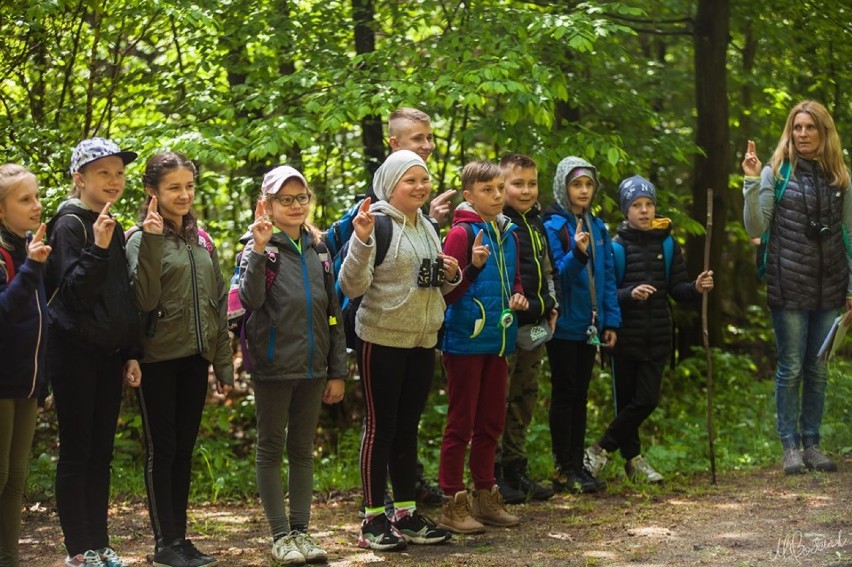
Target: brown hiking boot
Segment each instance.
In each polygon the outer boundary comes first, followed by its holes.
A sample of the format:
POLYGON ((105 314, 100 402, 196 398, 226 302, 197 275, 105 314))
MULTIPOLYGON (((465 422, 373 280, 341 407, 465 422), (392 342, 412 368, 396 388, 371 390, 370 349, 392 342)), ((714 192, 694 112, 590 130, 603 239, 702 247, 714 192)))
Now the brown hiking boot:
POLYGON ((474 493, 471 505, 471 512, 476 519, 485 524, 500 527, 508 527, 517 525, 520 521, 518 517, 509 513, 506 509, 499 491, 499 487, 496 484, 490 491, 486 490, 479 490, 474 493))
POLYGON ((442 508, 442 513, 439 521, 438 526, 457 534, 473 534, 484 533, 485 529, 484 525, 471 516, 470 504, 468 495, 466 491, 459 491, 451 498, 446 496, 442 508))

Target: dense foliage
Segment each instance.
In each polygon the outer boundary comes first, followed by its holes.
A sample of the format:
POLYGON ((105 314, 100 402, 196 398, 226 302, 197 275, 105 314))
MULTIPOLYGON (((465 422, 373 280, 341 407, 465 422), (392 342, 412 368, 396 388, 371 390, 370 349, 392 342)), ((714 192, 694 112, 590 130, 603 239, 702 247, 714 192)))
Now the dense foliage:
MULTIPOLYGON (((774 147, 789 106, 803 97, 819 99, 831 110, 846 145, 852 132, 850 10, 846 0, 750 2, 719 0, 588 1, 436 0, 401 2, 382 0, 201 0, 196 2, 51 0, 24 3, 0 0, 0 139, 4 161, 22 162, 36 173, 45 192, 48 217, 67 193, 69 151, 83 136, 111 136, 143 157, 131 167, 128 191, 115 210, 130 223, 142 198, 140 173, 145 157, 164 147, 185 152, 202 166, 197 209, 221 250, 227 272, 237 238, 248 223, 263 171, 282 162, 302 168, 317 194, 316 223, 325 227, 362 190, 377 159, 374 127, 398 106, 414 106, 431 113, 438 145, 431 164, 436 190, 456 186, 459 168, 470 158, 495 158, 508 151, 527 152, 539 162, 542 202, 550 201, 553 168, 561 157, 577 153, 599 166, 604 184, 601 213, 613 223, 619 220, 614 191, 620 178, 639 172, 661 188, 660 208, 673 219, 694 268, 702 263, 704 187, 714 187, 719 218, 712 235, 717 284, 711 303, 711 336, 717 348, 720 410, 748 416, 737 422, 720 418, 720 453, 726 467, 762 461, 771 450, 744 449, 742 442, 772 444, 770 381, 772 344, 759 287, 753 276, 752 248, 742 229, 739 164, 746 139, 754 139, 764 161, 774 147), (706 97, 708 65, 722 70, 726 96, 706 97), (709 142, 700 133, 707 120, 727 122, 722 139, 709 142), (722 30, 726 49, 703 49, 722 30)), ((199 473, 210 481, 196 484, 208 498, 251 491, 252 401, 249 389, 206 413, 199 473)), ((701 368, 694 359, 672 373, 672 394, 654 420, 654 434, 663 442, 657 452, 689 449, 670 458, 684 472, 700 468, 701 368)), ((335 471, 326 486, 351 486, 360 410, 354 395, 345 407, 324 418, 319 469, 335 471)), ((129 403, 117 444, 118 474, 127 478, 126 490, 139 483, 139 419, 129 403)), ((425 438, 434 453, 442 421, 442 399, 438 392, 424 420, 425 438)), ((534 465, 542 474, 547 467, 546 420, 539 419, 530 431, 541 459, 534 465)), ((830 426, 839 448, 852 446, 847 415, 830 426)), ((695 329, 696 311, 678 312, 682 327, 695 329)), ((683 332, 682 355, 696 344, 694 333, 683 332)), ((592 413, 605 418, 605 397, 601 391, 592 413)), ((839 372, 837 389, 848 389, 848 373, 839 372)), ((46 419, 44 440, 53 423, 46 419)))

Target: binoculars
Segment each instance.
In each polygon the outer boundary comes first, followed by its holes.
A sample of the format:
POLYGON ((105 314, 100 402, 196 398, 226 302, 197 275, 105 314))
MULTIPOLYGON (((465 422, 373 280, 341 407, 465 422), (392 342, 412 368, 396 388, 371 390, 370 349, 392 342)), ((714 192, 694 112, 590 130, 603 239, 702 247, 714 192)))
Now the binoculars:
POLYGON ((442 259, 433 260, 429 258, 423 258, 419 270, 417 280, 417 285, 424 288, 431 287, 440 287, 445 281, 445 271, 442 259))

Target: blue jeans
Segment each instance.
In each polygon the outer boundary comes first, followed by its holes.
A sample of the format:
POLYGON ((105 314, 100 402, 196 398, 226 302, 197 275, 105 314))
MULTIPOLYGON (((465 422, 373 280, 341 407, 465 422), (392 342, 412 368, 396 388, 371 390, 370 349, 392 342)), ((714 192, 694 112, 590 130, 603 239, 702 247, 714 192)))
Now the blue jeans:
POLYGON ((776 391, 777 429, 784 449, 806 447, 819 444, 821 423, 823 415, 827 377, 826 365, 817 360, 817 354, 838 314, 838 309, 813 310, 772 309, 771 314, 776 337, 777 353, 776 391))

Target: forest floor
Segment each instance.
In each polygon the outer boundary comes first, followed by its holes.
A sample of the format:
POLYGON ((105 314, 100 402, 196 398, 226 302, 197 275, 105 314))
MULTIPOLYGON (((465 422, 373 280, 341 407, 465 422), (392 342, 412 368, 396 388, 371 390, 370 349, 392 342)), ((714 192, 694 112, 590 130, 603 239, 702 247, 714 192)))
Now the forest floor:
MULTIPOLYGON (((552 500, 509 507, 523 519, 519 528, 490 529, 483 535, 455 537, 448 543, 435 546, 411 546, 403 553, 378 553, 356 547, 358 527, 356 494, 336 494, 315 499, 310 532, 329 553, 329 566, 346 566, 385 563, 397 565, 544 566, 628 565, 633 566, 713 565, 738 566, 769 565, 852 566, 852 456, 845 457, 837 474, 813 474, 785 478, 778 467, 720 474, 714 487, 706 475, 653 487, 636 487, 619 476, 605 494, 594 496, 556 495, 552 500)), ((220 567, 273 565, 269 551, 271 543, 259 502, 236 504, 192 506, 190 536, 200 549, 218 558, 220 567)), ((61 567, 64 556, 61 533, 52 504, 31 504, 24 517, 21 565, 32 567, 61 567)), ((111 531, 114 547, 136 566, 149 563, 152 545, 145 504, 138 502, 115 506, 111 511, 111 531)), ((437 520, 440 509, 426 511, 437 520)))

